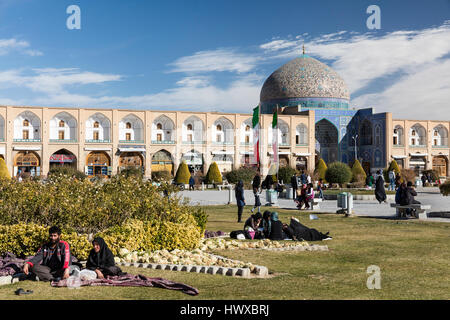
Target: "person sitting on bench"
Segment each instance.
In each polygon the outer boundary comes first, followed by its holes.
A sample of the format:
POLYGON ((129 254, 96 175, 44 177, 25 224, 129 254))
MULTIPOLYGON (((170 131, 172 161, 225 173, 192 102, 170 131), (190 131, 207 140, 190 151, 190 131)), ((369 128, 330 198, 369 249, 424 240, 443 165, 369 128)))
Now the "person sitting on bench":
MULTIPOLYGON (((400 205, 402 205, 421 204, 422 203, 414 199, 414 197, 417 196, 417 192, 414 189, 413 185, 411 181, 409 181, 408 180, 406 189, 403 189, 400 199, 400 205)), ((415 209, 408 208, 407 210, 406 208, 407 215, 411 215, 415 214, 415 209)))

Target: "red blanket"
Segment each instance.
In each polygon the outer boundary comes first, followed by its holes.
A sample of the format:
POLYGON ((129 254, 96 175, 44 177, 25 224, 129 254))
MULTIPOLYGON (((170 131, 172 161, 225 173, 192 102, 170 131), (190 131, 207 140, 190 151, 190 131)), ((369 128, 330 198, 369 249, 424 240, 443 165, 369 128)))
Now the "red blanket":
MULTIPOLYGON (((180 290, 184 293, 191 295, 198 295, 199 291, 197 289, 182 283, 174 282, 166 279, 160 278, 149 278, 142 275, 137 275, 127 274, 120 276, 108 276, 103 279, 81 280, 81 286, 120 286, 143 287, 154 287, 167 289, 174 290, 180 290)), ((51 286, 56 287, 67 287, 67 279, 57 281, 51 281, 51 286)))

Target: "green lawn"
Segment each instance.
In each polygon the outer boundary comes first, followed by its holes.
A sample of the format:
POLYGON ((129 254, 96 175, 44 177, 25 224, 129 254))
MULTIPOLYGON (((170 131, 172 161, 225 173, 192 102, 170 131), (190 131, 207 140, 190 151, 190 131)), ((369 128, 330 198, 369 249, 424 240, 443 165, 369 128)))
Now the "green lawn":
MULTIPOLYGON (((47 283, 26 281, 17 284, 0 287, 0 299, 255 299, 431 299, 450 299, 450 223, 444 223, 415 221, 397 221, 358 217, 348 218, 334 214, 319 214, 319 220, 310 221, 308 213, 291 210, 278 210, 281 220, 287 222, 291 215, 296 215, 302 223, 323 232, 329 231, 334 240, 319 243, 329 245, 329 252, 274 252, 239 250, 219 251, 215 252, 224 256, 267 266, 272 274, 272 278, 262 279, 245 279, 234 277, 141 269, 129 267, 125 271, 182 282, 198 288, 201 293, 195 297, 178 292, 154 288, 84 287, 78 290, 63 288, 53 288, 47 283), (370 290, 365 286, 368 276, 366 272, 368 265, 378 265, 381 269, 381 290, 370 290), (33 295, 19 297, 13 294, 18 287, 35 290, 33 295)), ((209 215, 207 229, 215 231, 230 231, 240 229, 241 225, 237 224, 237 206, 212 206, 205 208, 209 215)), ((251 207, 246 207, 245 212, 248 216, 251 207)))

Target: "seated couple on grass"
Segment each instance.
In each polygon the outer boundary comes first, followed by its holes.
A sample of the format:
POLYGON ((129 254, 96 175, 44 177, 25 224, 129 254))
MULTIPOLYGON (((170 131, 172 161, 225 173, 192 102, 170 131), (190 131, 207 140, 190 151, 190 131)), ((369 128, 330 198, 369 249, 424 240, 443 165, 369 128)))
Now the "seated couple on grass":
POLYGON ((61 228, 54 226, 49 229, 49 242, 45 244, 40 248, 35 256, 24 263, 23 272, 31 279, 38 277, 40 281, 58 281, 62 279, 67 279, 71 275, 79 273, 80 277, 88 279, 103 278, 108 275, 118 275, 122 273, 119 267, 115 266, 114 257, 112 253, 102 238, 95 238, 93 242, 93 248, 90 252, 86 265, 86 269, 80 272, 80 265, 72 265, 72 258, 69 244, 61 239, 61 228))

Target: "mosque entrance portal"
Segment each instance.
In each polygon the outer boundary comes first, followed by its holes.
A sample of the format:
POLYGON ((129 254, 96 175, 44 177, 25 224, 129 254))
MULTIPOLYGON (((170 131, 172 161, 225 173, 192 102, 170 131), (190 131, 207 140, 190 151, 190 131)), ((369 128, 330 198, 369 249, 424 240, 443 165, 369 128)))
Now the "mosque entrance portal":
POLYGON ((325 162, 327 164, 338 161, 338 132, 335 126, 329 121, 325 119, 323 119, 316 123, 315 127, 316 145, 316 154, 319 154, 320 156, 325 162))

